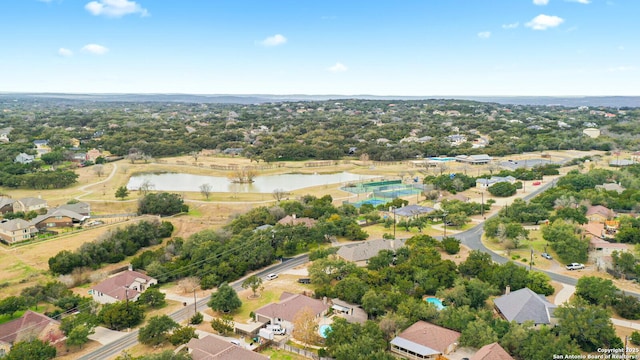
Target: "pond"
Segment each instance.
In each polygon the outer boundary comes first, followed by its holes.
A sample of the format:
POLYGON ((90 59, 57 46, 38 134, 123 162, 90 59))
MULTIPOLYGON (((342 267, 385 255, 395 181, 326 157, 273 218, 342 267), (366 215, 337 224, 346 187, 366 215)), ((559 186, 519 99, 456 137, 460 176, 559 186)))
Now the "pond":
POLYGON ((243 184, 233 183, 228 177, 195 175, 182 173, 150 173, 134 175, 128 180, 127 189, 136 191, 147 180, 152 186, 152 190, 161 191, 180 191, 198 192, 203 184, 211 184, 211 192, 246 193, 272 193, 276 190, 291 191, 309 187, 322 185, 356 183, 379 177, 374 175, 363 175, 344 172, 331 174, 286 174, 262 176, 257 176, 252 184, 243 184))

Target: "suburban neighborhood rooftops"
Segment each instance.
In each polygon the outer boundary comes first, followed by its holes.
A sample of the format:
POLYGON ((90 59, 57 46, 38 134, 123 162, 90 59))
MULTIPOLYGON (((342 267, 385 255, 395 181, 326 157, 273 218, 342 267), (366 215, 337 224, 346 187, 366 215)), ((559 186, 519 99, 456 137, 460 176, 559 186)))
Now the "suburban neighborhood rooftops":
POLYGON ((402 239, 391 240, 381 239, 375 239, 347 245, 343 246, 338 250, 337 255, 348 261, 358 262, 359 261, 363 261, 375 256, 382 250, 392 250, 394 251, 404 246, 406 240, 402 239))
POLYGON ((401 333, 391 341, 391 344, 424 356, 442 353, 446 353, 450 346, 458 341, 461 333, 448 329, 423 321, 418 321, 401 333))
POLYGON ((518 323, 522 323, 526 321, 532 321, 536 324, 550 324, 553 312, 557 306, 549 302, 541 295, 537 294, 528 288, 524 288, 513 291, 494 300, 494 304, 507 321, 515 321, 518 323))

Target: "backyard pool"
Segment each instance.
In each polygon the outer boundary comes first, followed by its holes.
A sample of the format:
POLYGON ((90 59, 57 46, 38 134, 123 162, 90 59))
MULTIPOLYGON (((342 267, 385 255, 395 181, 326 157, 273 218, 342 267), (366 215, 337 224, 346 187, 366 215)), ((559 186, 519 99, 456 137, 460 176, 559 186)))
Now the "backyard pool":
POLYGON ((427 298, 426 299, 427 302, 432 304, 435 305, 436 309, 439 311, 444 309, 445 307, 442 303, 440 299, 431 297, 427 298))
POLYGON ((319 334, 322 338, 326 338, 328 334, 326 333, 331 330, 331 325, 324 324, 319 326, 319 331, 318 329, 319 334))
POLYGON ((457 159, 453 157, 431 157, 427 159, 434 161, 443 162, 455 161, 457 159))

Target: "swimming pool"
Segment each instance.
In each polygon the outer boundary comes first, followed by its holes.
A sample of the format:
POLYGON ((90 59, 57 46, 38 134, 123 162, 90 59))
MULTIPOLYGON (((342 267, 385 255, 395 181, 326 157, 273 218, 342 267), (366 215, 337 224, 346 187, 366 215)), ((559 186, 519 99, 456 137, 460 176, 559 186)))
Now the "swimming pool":
POLYGON ((442 303, 440 299, 431 297, 430 298, 426 298, 426 301, 434 305, 438 311, 443 310, 445 307, 442 303))
POLYGON ((427 159, 434 161, 443 162, 455 161, 457 159, 453 157, 431 157, 427 159))
POLYGON ((331 325, 324 324, 319 326, 319 331, 318 329, 319 334, 322 338, 326 338, 328 334, 326 333, 331 330, 331 325))

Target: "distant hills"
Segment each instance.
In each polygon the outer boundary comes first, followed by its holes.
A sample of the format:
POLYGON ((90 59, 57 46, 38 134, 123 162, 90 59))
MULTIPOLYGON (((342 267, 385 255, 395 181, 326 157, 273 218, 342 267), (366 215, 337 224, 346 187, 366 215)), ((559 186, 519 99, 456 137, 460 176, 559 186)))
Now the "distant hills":
POLYGON ((573 107, 580 106, 630 107, 640 107, 640 96, 592 96, 579 97, 511 96, 384 96, 362 95, 305 95, 301 94, 285 95, 267 95, 263 94, 247 95, 220 94, 208 95, 184 94, 85 94, 63 93, 0 93, 0 98, 62 100, 70 100, 104 102, 173 102, 196 103, 243 104, 253 104, 277 102, 304 101, 318 101, 348 99, 379 100, 398 100, 455 99, 504 104, 524 105, 561 106, 573 107))

